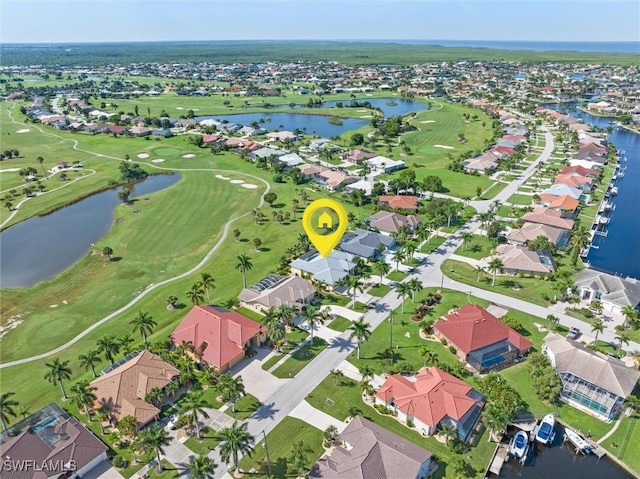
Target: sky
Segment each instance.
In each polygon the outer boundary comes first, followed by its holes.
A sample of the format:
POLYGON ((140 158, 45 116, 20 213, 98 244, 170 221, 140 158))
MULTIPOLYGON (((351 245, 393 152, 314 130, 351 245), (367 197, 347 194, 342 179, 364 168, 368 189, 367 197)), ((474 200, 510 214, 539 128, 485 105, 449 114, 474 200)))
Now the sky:
POLYGON ((636 0, 340 0, 48 0, 1 0, 0 5, 1 29, 0 38, 3 43, 150 41, 185 40, 324 39, 431 39, 454 40, 597 41, 640 41, 640 2, 636 0))

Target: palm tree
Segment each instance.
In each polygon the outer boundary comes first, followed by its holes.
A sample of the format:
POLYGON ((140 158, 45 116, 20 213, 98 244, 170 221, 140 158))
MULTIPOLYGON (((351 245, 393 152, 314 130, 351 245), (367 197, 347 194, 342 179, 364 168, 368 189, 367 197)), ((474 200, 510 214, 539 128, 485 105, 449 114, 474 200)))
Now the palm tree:
POLYGON ((409 283, 399 283, 396 287, 396 293, 401 297, 402 303, 402 307, 401 311, 403 315, 404 313, 404 307, 406 298, 410 297, 412 293, 412 289, 409 283))
POLYGON ((16 394, 13 392, 5 392, 0 395, 0 420, 3 427, 3 431, 7 429, 9 420, 9 416, 16 417, 16 413, 13 408, 14 406, 18 406, 19 402, 10 397, 16 394))
POLYGON ((129 324, 134 325, 134 331, 139 331, 142 337, 145 345, 145 349, 149 348, 148 347, 147 334, 151 334, 154 328, 157 324, 148 313, 140 310, 137 315, 129 324))
POLYGON ((102 254, 107 257, 110 262, 112 258, 112 256, 114 252, 112 248, 108 246, 106 246, 102 248, 102 254))
POLYGON ((92 350, 87 353, 82 355, 79 355, 78 359, 80 360, 80 366, 85 368, 85 370, 90 368, 92 372, 94 378, 98 376, 95 371, 95 364, 100 361, 100 352, 96 350, 92 350))
POLYGON ((552 331, 552 324, 558 324, 559 322, 559 318, 556 316, 552 314, 548 314, 546 318, 548 321, 549 327, 549 331, 552 331))
POLYGON ((372 333, 369 325, 362 316, 358 321, 354 322, 348 329, 351 333, 350 334, 350 339, 356 338, 358 342, 357 351, 357 359, 360 359, 360 354, 361 344, 365 341, 370 337, 372 333))
POLYGON ((396 263, 396 270, 399 270, 399 263, 405 259, 405 255, 403 250, 401 249, 397 249, 393 254, 393 259, 396 263))
POLYGON ((216 435, 216 439, 220 442, 220 458, 228 465, 231 459, 236 469, 238 466, 238 458, 239 454, 246 455, 251 457, 252 453, 252 446, 254 442, 254 437, 246 430, 247 422, 239 425, 237 421, 231 426, 222 430, 216 435))
POLYGON ((197 439, 201 439, 200 429, 198 419, 199 414, 205 418, 209 418, 205 408, 212 407, 202 398, 203 391, 193 390, 188 393, 186 397, 182 402, 181 406, 183 411, 186 412, 186 415, 195 425, 197 439))
POLYGON ((105 335, 97 341, 98 349, 99 353, 104 353, 107 360, 108 360, 112 366, 114 362, 114 355, 118 354, 120 350, 120 345, 115 335, 105 335))
POLYGON ((50 369, 46 374, 44 378, 51 382, 54 385, 59 384, 63 395, 63 399, 66 400, 67 398, 66 392, 62 381, 65 380, 70 379, 72 370, 68 366, 69 360, 61 362, 57 356, 51 363, 45 363, 45 366, 50 369))
POLYGON ((186 292, 187 297, 189 298, 194 305, 198 305, 203 303, 204 297, 204 293, 198 282, 192 286, 192 288, 186 292))
POLYGON ((313 332, 315 324, 323 324, 324 319, 319 307, 314 305, 306 305, 301 309, 302 317, 302 321, 308 323, 310 327, 311 339, 311 344, 313 344, 313 332))
POLYGON ((418 353, 423 359, 423 367, 427 367, 427 364, 432 365, 437 364, 437 355, 426 345, 422 345, 418 351, 418 353))
POLYGON ((38 158, 37 156, 37 161, 38 161, 43 171, 43 173, 46 179, 48 180, 48 177, 43 165, 44 161, 45 161, 43 157, 39 156, 38 158))
POLYGON ((408 283, 409 286, 411 290, 412 302, 413 303, 415 303, 415 293, 420 291, 423 289, 423 285, 421 281, 416 278, 412 278, 408 283))
POLYGON ((628 305, 627 305, 622 308, 621 312, 624 316, 625 320, 623 324, 623 328, 627 328, 627 321, 635 322, 637 318, 638 313, 632 306, 628 305))
POLYGON ((24 419, 31 414, 29 408, 26 406, 20 406, 18 409, 17 414, 19 415, 24 419))
POLYGON ((579 254, 582 250, 588 246, 590 239, 590 232, 585 226, 580 226, 577 230, 572 233, 571 241, 570 243, 573 249, 572 260, 574 266, 576 265, 579 254))
POLYGON ((347 417, 350 418, 355 418, 355 417, 363 414, 363 411, 357 406, 353 405, 348 408, 348 413, 347 417))
POLYGON ((504 270, 504 266, 503 262, 499 259, 498 258, 494 258, 489 264, 489 270, 493 275, 492 286, 496 285, 495 284, 496 277, 497 273, 502 273, 504 270))
POLYGON ((489 402, 485 408, 483 417, 486 425, 490 430, 491 434, 500 432, 505 430, 510 421, 508 416, 504 409, 494 402, 489 402))
POLYGON ((102 422, 110 419, 112 412, 111 407, 106 403, 100 400, 98 408, 95 411, 98 417, 99 424, 100 426, 101 432, 104 436, 104 428, 102 422))
POLYGON ((353 292, 351 307, 355 307, 357 293, 358 291, 363 292, 362 280, 363 280, 362 276, 354 275, 348 275, 336 282, 336 286, 345 287, 349 290, 352 290, 353 292))
POLYGON ((475 274, 476 272, 477 278, 477 282, 479 282, 480 278, 480 276, 484 274, 485 272, 485 268, 481 266, 477 265, 474 269, 475 274))
POLYGON ((214 477, 214 472, 217 466, 213 460, 203 453, 198 456, 192 456, 186 468, 191 479, 210 479, 214 477))
POLYGON ((463 241, 462 250, 463 252, 465 249, 466 244, 473 238, 473 234, 467 231, 460 233, 460 237, 463 241))
POLYGON ((240 254, 242 255, 237 256, 238 263, 236 264, 235 269, 239 270, 242 274, 243 278, 243 285, 245 289, 247 287, 246 280, 246 272, 252 269, 251 258, 245 254, 240 254))
POLYGON ((442 424, 440 427, 440 434, 445 440, 447 445, 450 445, 451 441, 457 436, 456 428, 451 424, 442 424))
POLYGON ((605 328, 604 322, 599 318, 596 318, 591 324, 591 332, 595 332, 595 341, 597 341, 598 335, 598 334, 603 332, 605 328))
POLYGON ((373 265, 373 269, 376 274, 380 276, 379 286, 380 284, 381 286, 383 276, 384 276, 389 273, 390 269, 390 267, 388 263, 387 263, 383 260, 377 260, 373 265))
POLYGON ((621 332, 620 330, 616 336, 619 342, 618 348, 619 352, 622 348, 622 344, 629 344, 630 340, 628 333, 622 330, 621 332))
POLYGON ((276 318, 267 324, 267 330, 266 334, 271 343, 279 350, 279 346, 286 336, 286 328, 285 323, 276 318))
POLYGON ((97 397, 94 392, 97 388, 90 386, 88 381, 82 381, 74 384, 71 388, 72 396, 72 400, 78 409, 83 408, 89 422, 91 422, 89 407, 95 401, 97 401, 97 397))
POLYGON ((222 375, 219 379, 219 384, 224 400, 232 403, 232 411, 236 413, 235 404, 242 396, 246 394, 245 388, 241 376, 233 377, 229 373, 222 375))
POLYGON ((359 368, 359 371, 363 380, 369 379, 373 379, 374 375, 374 371, 373 370, 369 364, 364 364, 363 366, 359 368))
POLYGON ((199 282, 200 286, 204 291, 206 293, 207 299, 208 304, 211 304, 210 295, 210 291, 216 288, 215 280, 209 273, 203 272, 201 275, 201 279, 199 282))
POLYGON ((160 454, 164 452, 163 447, 169 445, 171 441, 169 434, 157 424, 140 431, 139 438, 140 444, 146 451, 152 451, 156 452, 157 470, 160 474, 163 470, 160 454))

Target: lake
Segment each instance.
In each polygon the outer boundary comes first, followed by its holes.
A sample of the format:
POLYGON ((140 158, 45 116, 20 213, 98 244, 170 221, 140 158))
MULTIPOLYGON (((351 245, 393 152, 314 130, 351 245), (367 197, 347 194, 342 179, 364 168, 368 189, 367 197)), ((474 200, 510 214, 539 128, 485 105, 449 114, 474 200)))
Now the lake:
MULTIPOLYGON (((0 251, 0 287, 5 288, 30 287, 40 282, 54 277, 71 266, 87 254, 92 244, 105 236, 113 222, 114 210, 119 202, 117 195, 122 188, 118 187, 101 192, 42 217, 36 216, 12 226, 0 233, 1 246, 0 251)), ((181 176, 177 174, 151 176, 140 182, 129 185, 132 198, 150 194, 175 184, 181 176)))
MULTIPOLYGON (((196 117, 196 122, 206 119, 223 120, 244 125, 249 125, 253 122, 259 122, 263 119, 268 119, 267 123, 261 125, 268 130, 285 130, 292 131, 298 128, 309 134, 314 134, 328 138, 340 135, 346 131, 358 129, 368 124, 373 113, 369 110, 362 108, 362 116, 368 118, 342 118, 343 125, 336 125, 329 123, 326 115, 312 115, 296 113, 282 113, 275 111, 260 113, 244 113, 204 116, 196 117)), ((417 101, 405 100, 398 98, 369 98, 365 97, 356 99, 360 102, 369 101, 373 107, 380 108, 384 113, 386 117, 401 115, 414 111, 429 109, 428 105, 417 101), (387 102, 393 102, 397 105, 388 105, 387 102)), ((328 101, 323 103, 322 107, 335 107, 338 101, 328 101)), ((351 99, 341 102, 346 106, 350 105, 351 99)), ((282 105, 272 110, 280 108, 291 108, 287 105, 282 105)), ((300 105, 296 108, 306 108, 306 105, 300 105)))

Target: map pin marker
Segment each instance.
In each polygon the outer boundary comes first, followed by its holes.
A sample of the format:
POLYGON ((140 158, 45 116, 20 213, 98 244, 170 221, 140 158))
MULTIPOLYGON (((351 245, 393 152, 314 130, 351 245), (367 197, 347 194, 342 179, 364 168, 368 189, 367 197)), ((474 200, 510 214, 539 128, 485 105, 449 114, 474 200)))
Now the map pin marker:
POLYGON ((338 202, 332 199, 325 198, 313 201, 304 211, 302 221, 304 229, 313 245, 323 257, 327 257, 336 247, 346 231, 348 224, 347 213, 344 207, 338 202))

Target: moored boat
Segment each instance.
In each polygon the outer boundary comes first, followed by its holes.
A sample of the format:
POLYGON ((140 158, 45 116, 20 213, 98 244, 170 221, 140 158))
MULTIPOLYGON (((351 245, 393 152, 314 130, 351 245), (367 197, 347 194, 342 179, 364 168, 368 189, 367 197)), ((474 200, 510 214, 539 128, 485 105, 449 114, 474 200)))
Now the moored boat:
POLYGON ((554 430, 555 422, 555 416, 552 414, 546 414, 540 423, 534 431, 535 435, 535 440, 542 444, 550 445, 553 440, 555 436, 554 430))
POLYGON ((565 430, 564 439, 572 443, 576 449, 578 451, 586 454, 591 452, 591 445, 582 437, 575 431, 566 427, 565 430))
POLYGON ((507 452, 512 456, 522 462, 526 461, 526 457, 529 447, 529 440, 528 436, 526 432, 521 430, 511 439, 507 452))

